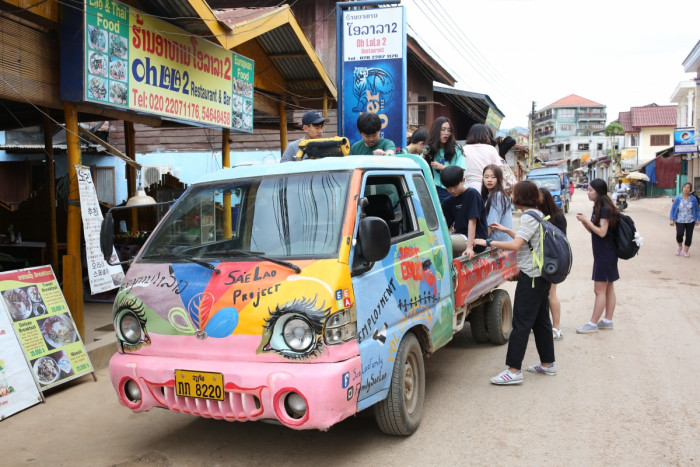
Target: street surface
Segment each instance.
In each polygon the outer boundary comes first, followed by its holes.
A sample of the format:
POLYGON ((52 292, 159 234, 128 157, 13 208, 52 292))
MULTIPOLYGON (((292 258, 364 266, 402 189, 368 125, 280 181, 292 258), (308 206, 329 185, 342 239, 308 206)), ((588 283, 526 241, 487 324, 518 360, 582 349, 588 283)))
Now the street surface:
MULTIPOLYGON (((507 347, 473 343, 469 329, 462 332, 445 348, 426 361, 426 398, 422 423, 415 434, 407 438, 383 436, 372 417, 365 414, 344 421, 327 432, 293 430, 265 423, 234 423, 202 419, 161 410, 136 415, 118 404, 106 368, 97 372, 97 383, 89 376, 50 392, 45 402, 0 422, 3 439, 2 465, 98 466, 155 464, 160 465, 487 465, 698 465, 700 461, 700 389, 697 360, 700 353, 700 281, 700 228, 689 258, 675 257, 675 230, 668 225, 670 198, 631 201, 627 213, 633 217, 645 241, 639 257, 619 263, 621 280, 616 283, 617 307, 614 318, 615 330, 577 336, 574 330, 590 319, 593 297, 591 241, 585 229, 575 220, 576 211, 591 214, 592 206, 583 190, 577 188, 567 220, 575 259, 572 274, 559 286, 564 341, 554 343, 559 374, 554 377, 527 373, 521 386, 496 387, 488 379, 503 369, 507 347)), ((531 338, 524 365, 538 363, 537 355, 531 338)), ((512 294, 515 284, 506 287, 512 294)))

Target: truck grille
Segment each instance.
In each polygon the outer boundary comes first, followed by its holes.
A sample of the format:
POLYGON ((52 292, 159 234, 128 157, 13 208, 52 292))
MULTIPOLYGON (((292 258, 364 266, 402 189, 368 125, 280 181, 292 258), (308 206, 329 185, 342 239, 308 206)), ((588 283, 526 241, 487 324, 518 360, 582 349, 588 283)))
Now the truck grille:
POLYGON ((223 401, 177 396, 173 385, 149 385, 151 392, 161 405, 173 411, 190 414, 207 418, 221 419, 231 421, 251 421, 261 416, 264 411, 260 396, 263 387, 243 390, 239 389, 232 390, 227 386, 223 401))

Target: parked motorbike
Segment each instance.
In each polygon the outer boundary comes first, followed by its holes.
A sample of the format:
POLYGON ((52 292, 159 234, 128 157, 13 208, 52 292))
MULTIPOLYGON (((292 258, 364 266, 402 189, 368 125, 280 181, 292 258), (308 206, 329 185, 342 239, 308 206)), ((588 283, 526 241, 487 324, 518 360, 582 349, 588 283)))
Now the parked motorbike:
POLYGON ((616 203, 617 207, 620 212, 627 208, 627 195, 620 192, 617 196, 616 203))

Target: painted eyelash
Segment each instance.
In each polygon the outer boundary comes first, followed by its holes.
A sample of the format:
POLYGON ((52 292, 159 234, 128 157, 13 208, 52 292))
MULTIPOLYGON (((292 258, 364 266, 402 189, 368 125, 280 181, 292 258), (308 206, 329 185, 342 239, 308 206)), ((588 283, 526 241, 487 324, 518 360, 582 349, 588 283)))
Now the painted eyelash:
POLYGON ((150 337, 146 329, 146 318, 145 305, 139 300, 135 298, 123 299, 118 306, 115 318, 123 312, 130 312, 137 317, 143 330, 143 336, 140 343, 136 344, 129 344, 120 340, 121 345, 123 350, 135 351, 140 349, 144 344, 149 345, 151 344, 150 337))
POLYGON ((268 333, 273 333, 275 324, 281 317, 291 313, 306 319, 310 323, 314 333, 315 343, 309 350, 302 354, 295 352, 290 349, 270 349, 286 358, 296 360, 313 358, 319 355, 322 349, 322 341, 321 336, 323 328, 323 322, 330 312, 330 308, 324 309, 325 302, 319 307, 316 306, 316 298, 312 299, 297 299, 291 302, 286 303, 280 307, 279 305, 272 311, 268 310, 270 316, 265 321, 263 326, 268 333))
POLYGON ((144 305, 142 302, 134 298, 125 300, 118 306, 118 313, 125 310, 132 312, 139 320, 139 321, 143 327, 146 323, 144 305))

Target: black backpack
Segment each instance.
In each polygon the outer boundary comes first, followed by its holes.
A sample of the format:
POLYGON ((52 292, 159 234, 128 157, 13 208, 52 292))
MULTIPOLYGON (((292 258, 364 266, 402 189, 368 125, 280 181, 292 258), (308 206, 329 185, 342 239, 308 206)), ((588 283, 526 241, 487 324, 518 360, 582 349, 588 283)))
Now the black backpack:
POLYGON ((612 238, 613 245, 618 258, 626 260, 631 258, 638 254, 640 247, 635 241, 635 237, 637 230, 634 222, 630 216, 620 213, 617 215, 619 216, 617 226, 612 238))
POLYGON ((534 249, 528 240, 529 249, 533 254, 533 261, 540 271, 542 277, 549 282, 556 284, 563 282, 570 272, 573 261, 572 251, 568 240, 563 232, 557 227, 548 221, 549 215, 543 219, 536 213, 529 211, 525 211, 524 214, 528 214, 537 220, 540 224, 540 255, 539 259, 534 253, 534 249))

